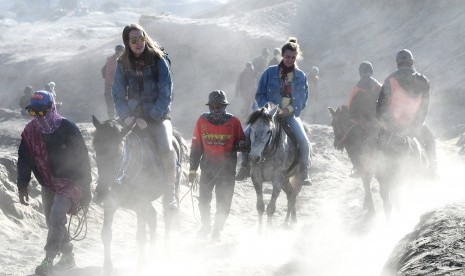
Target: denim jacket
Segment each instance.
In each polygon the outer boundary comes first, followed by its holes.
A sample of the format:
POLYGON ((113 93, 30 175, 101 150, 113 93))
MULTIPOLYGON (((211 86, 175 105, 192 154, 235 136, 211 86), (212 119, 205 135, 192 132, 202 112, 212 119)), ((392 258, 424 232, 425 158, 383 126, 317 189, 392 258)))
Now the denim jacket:
POLYGON ((172 83, 171 74, 166 60, 162 58, 155 63, 156 68, 151 68, 153 65, 145 65, 143 72, 143 91, 140 91, 139 84, 135 70, 125 71, 121 62, 118 62, 115 73, 112 89, 112 96, 115 103, 115 109, 120 120, 122 120, 128 116, 143 117, 151 119, 159 123, 170 111, 170 107, 172 100, 172 83), (156 71, 156 76, 153 75, 156 71))
MULTIPOLYGON (((269 67, 265 70, 260 78, 255 97, 255 99, 259 107, 263 107, 266 103, 270 102, 277 105, 281 104, 282 98, 280 91, 280 83, 279 66, 275 65, 269 67)), ((298 117, 307 104, 308 96, 308 85, 306 73, 295 67, 291 86, 292 105, 294 109, 294 115, 298 117)))

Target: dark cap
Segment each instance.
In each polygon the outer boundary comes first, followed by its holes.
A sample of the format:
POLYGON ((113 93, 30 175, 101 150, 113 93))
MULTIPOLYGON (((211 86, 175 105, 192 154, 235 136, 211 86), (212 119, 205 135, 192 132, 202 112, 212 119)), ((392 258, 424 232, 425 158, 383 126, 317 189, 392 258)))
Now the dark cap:
POLYGON ((216 104, 221 104, 228 105, 229 103, 227 100, 225 92, 221 90, 217 90, 210 92, 207 105, 216 104))
POLYGON ((371 63, 367 61, 365 61, 361 63, 359 67, 359 73, 360 77, 365 76, 372 76, 373 74, 373 67, 371 63))
POLYGON ((125 46, 121 44, 119 44, 115 46, 115 52, 121 52, 125 50, 125 46))
POLYGON ((399 68, 400 67, 412 67, 413 65, 413 60, 414 62, 413 56, 410 50, 406 49, 403 49, 397 53, 396 58, 396 62, 399 68))
POLYGON ((45 110, 51 107, 53 102, 53 97, 49 92, 41 90, 39 90, 32 94, 31 99, 29 105, 24 109, 30 109, 39 110, 37 111, 45 110))

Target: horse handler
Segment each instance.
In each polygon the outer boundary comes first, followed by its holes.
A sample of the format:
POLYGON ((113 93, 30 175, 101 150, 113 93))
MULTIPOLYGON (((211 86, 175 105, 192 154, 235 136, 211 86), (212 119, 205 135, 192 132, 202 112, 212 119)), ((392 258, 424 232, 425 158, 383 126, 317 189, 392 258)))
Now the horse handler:
POLYGON ((226 220, 230 212, 235 183, 235 172, 237 160, 237 151, 245 150, 245 141, 244 133, 238 118, 226 112, 226 108, 229 103, 224 92, 220 90, 210 92, 208 102, 209 112, 203 114, 197 121, 194 131, 191 145, 190 162, 189 182, 193 183, 197 175, 197 170, 200 164, 201 172, 199 190, 199 206, 202 226, 198 234, 198 238, 205 238, 211 233, 211 222, 210 213, 213 189, 215 188, 216 204, 216 212, 213 231, 211 235, 212 241, 220 242, 220 234, 223 229, 226 220))
POLYGON ((62 252, 61 258, 55 266, 56 269, 66 270, 75 267, 73 248, 68 235, 66 227, 67 219, 66 214, 74 214, 81 208, 87 208, 91 200, 90 184, 92 180, 90 162, 86 145, 79 129, 74 123, 60 116, 57 111, 54 98, 48 91, 38 91, 32 94, 30 103, 26 108, 33 118, 26 126, 21 135, 22 139, 18 151, 17 169, 18 173, 17 181, 20 203, 24 205, 29 205, 28 187, 32 172, 42 187, 42 199, 48 231, 45 248, 46 256, 40 265, 34 270, 37 275, 53 275, 53 259, 62 252))

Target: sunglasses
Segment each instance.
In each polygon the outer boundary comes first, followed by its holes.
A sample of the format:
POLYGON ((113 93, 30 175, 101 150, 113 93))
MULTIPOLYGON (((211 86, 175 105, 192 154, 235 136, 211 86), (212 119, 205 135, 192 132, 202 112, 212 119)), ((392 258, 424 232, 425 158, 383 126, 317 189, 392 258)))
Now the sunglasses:
POLYGON ((47 114, 49 109, 45 110, 37 111, 38 110, 29 109, 28 111, 31 116, 38 116, 42 117, 46 115, 47 114))
POLYGON ((129 39, 129 42, 132 44, 136 44, 139 40, 142 44, 143 43, 147 40, 146 39, 144 36, 141 36, 137 37, 133 37, 129 39))

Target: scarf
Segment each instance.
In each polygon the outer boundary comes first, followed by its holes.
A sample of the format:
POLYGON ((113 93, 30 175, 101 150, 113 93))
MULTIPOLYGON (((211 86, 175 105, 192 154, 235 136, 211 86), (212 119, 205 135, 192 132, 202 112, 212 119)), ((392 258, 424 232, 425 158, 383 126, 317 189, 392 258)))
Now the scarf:
POLYGON ((39 173, 44 183, 43 184, 53 192, 57 194, 62 194, 71 199, 73 205, 68 213, 74 213, 76 212, 82 197, 82 190, 75 184, 73 180, 66 178, 55 178, 52 173, 47 150, 46 145, 43 139, 40 127, 32 120, 31 122, 27 124, 21 136, 25 144, 33 159, 39 173))
POLYGON ((280 76, 281 84, 280 82, 281 87, 280 92, 281 92, 281 96, 286 97, 290 97, 291 95, 291 83, 288 79, 287 75, 289 74, 287 73, 293 72, 295 68, 294 64, 290 67, 286 67, 283 62, 282 60, 279 64, 280 76))
POLYGON ((53 99, 52 106, 45 116, 35 116, 31 122, 37 128, 43 133, 46 134, 50 134, 54 132, 61 125, 62 117, 63 116, 59 115, 56 109, 55 101, 53 99))

